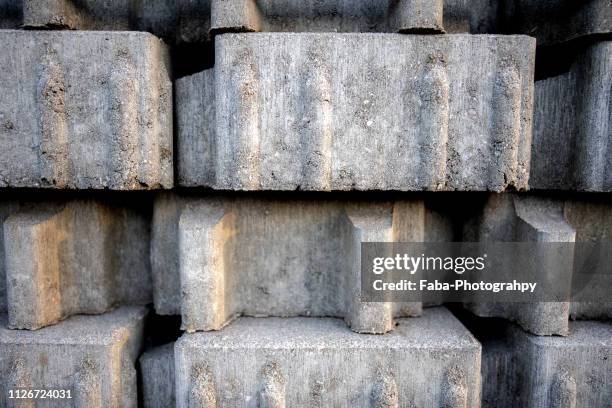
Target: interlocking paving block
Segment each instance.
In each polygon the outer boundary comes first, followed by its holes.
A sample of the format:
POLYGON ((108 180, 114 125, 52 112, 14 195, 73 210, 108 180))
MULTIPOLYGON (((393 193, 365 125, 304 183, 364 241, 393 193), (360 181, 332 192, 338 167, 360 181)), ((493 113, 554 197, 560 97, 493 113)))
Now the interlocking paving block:
POLYGON ((306 0, 297 2, 292 0, 211 0, 211 29, 218 32, 229 31, 265 31, 317 32, 322 31, 347 32, 443 32, 443 0, 306 0))
MULTIPOLYGON (((575 242, 576 232, 564 216, 562 201, 537 197, 513 195, 492 195, 485 205, 481 215, 467 223, 464 234, 464 241, 519 242, 575 242)), ((472 312, 480 316, 493 317, 502 317, 516 322, 527 331, 540 335, 567 335, 570 303, 563 302, 509 303, 475 302, 467 305, 472 312)), ((548 265, 544 263, 542 267, 545 274, 548 265)))
MULTIPOLYGON (((612 376, 612 324, 588 321, 570 322, 569 336, 565 337, 542 337, 526 333, 516 326, 508 324, 487 337, 478 337, 482 344, 482 407, 518 406, 527 408, 552 407, 609 407, 612 400, 612 388, 609 383, 612 376)), ((484 321, 482 325, 492 326, 484 321)))
POLYGON ((0 313, 7 313, 6 284, 6 280, 5 261, 4 263, 5 255, 3 225, 6 218, 19 209, 19 203, 16 201, 5 201, 0 203, 0 313))
POLYGON ((93 314, 103 313, 119 304, 145 304, 151 301, 151 284, 149 254, 149 224, 146 217, 133 210, 111 206, 93 201, 74 200, 64 204, 50 203, 38 203, 22 209, 8 217, 4 223, 5 262, 9 327, 20 329, 36 329, 53 324, 71 315, 80 313, 93 314))
POLYGON ((98 316, 75 316, 57 325, 33 332, 7 329, 6 316, 0 318, 0 407, 47 407, 68 406, 93 408, 112 407, 137 407, 137 379, 135 363, 141 348, 144 321, 147 311, 145 307, 126 307, 98 316), (72 399, 56 400, 22 400, 9 398, 9 389, 50 389, 70 391, 72 399))
POLYGON ((427 309, 421 319, 401 319, 394 332, 381 336, 362 335, 351 331, 339 320, 326 318, 241 318, 220 332, 185 334, 177 341, 175 349, 177 407, 205 406, 254 407, 310 406, 359 407, 402 407, 413 406, 480 407, 480 345, 466 329, 444 308, 427 309))
POLYGON ((22 31, 0 30, 0 41, 7 46, 0 56, 0 128, 0 187, 32 187, 123 190, 136 189, 167 188, 173 185, 172 88, 169 72, 169 57, 167 47, 158 39, 147 33, 44 31, 22 31))
POLYGON ((143 405, 146 408, 166 408, 175 407, 175 384, 174 361, 174 342, 161 346, 157 347, 146 352, 140 357, 140 369, 142 376, 142 383, 143 405))
POLYGON ((178 143, 178 181, 181 186, 203 186, 233 190, 484 190, 500 191, 510 186, 519 189, 527 188, 531 145, 534 39, 524 36, 420 36, 393 34, 323 34, 258 33, 254 34, 224 34, 216 37, 216 59, 214 68, 177 80, 178 143))
POLYGON ((579 55, 568 73, 536 82, 534 109, 534 127, 530 187, 536 189, 554 189, 596 191, 612 191, 612 106, 610 102, 610 89, 612 85, 612 41, 591 44, 579 55))
POLYGON ((423 200, 374 201, 364 202, 357 201, 307 200, 220 196, 188 197, 166 194, 157 198, 154 211, 151 249, 156 312, 160 314, 182 314, 182 327, 188 331, 221 329, 232 319, 240 315, 255 316, 324 316, 345 317, 350 327, 357 332, 383 333, 393 329, 393 316, 408 316, 420 314, 421 303, 368 303, 360 301, 361 242, 417 242, 450 240, 452 235, 450 222, 443 215, 426 207, 423 200))
POLYGON ((0 29, 5 29, 16 28, 22 25, 23 20, 22 13, 22 0, 0 0, 0 29))

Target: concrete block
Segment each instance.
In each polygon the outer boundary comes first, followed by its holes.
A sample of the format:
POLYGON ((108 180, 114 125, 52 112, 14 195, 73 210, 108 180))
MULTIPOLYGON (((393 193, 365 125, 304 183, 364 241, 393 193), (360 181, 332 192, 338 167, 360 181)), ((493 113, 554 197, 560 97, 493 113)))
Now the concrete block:
POLYGON ((612 191, 612 107, 609 100, 609 90, 612 86, 612 40, 589 45, 577 58, 568 73, 536 82, 534 113, 534 128, 531 173, 529 184, 532 189, 551 189, 597 191, 612 191))
MULTIPOLYGON (((564 217, 562 201, 529 196, 509 195, 492 195, 485 205, 481 215, 466 224, 464 234, 464 241, 519 242, 575 242, 576 231, 564 217)), ((466 305, 476 315, 488 317, 502 317, 516 322, 527 331, 539 335, 568 335, 569 302, 508 303, 477 302, 466 305)), ((550 268, 543 260, 542 273, 550 273, 550 268)))
POLYGON ((480 407, 480 345, 472 336, 445 308, 427 309, 421 318, 408 321, 402 319, 394 332, 381 336, 367 336, 351 332, 340 320, 325 318, 241 318, 220 332, 185 334, 177 341, 175 348, 177 407, 207 406, 276 407, 288 406, 333 407, 402 407, 413 406, 480 407))
POLYGON ((78 200, 63 204, 39 203, 23 209, 7 218, 4 223, 5 260, 8 307, 8 327, 19 329, 36 329, 56 323, 71 315, 80 313, 93 314, 103 313, 119 304, 147 304, 151 299, 150 265, 148 256, 149 224, 145 216, 127 208, 115 208, 99 202, 78 200))
POLYGON ((143 405, 146 408, 162 408, 175 407, 175 390, 174 351, 174 342, 154 348, 144 353, 140 358, 140 369, 142 376, 142 383, 143 405))
POLYGON ((527 188, 530 160, 534 40, 524 36, 407 36, 394 34, 314 34, 261 33, 257 34, 224 34, 216 37, 216 59, 214 68, 177 80, 178 144, 178 179, 181 186, 202 186, 233 190, 483 190, 501 191, 510 186, 519 189, 527 188))
MULTIPOLYGON (((552 407, 610 407, 612 403, 612 388, 608 385, 612 374, 612 324, 588 321, 570 322, 569 336, 565 337, 541 337, 526 333, 516 326, 508 324, 485 337, 478 337, 482 344, 482 407, 518 406, 527 408, 552 407)), ((481 323, 492 327, 489 323, 481 323)))
POLYGON ((68 406, 93 408, 110 407, 137 408, 137 380, 135 363, 141 348, 144 321, 147 311, 142 307, 127 307, 99 316, 75 316, 57 325, 33 332, 7 329, 6 316, 0 317, 0 407, 47 407, 68 406), (21 400, 8 398, 10 389, 53 389, 70 391, 73 399, 57 400, 21 400))
POLYGON ((0 29, 7 29, 16 28, 20 26, 23 22, 22 11, 22 0, 0 0, 0 29))
POLYGON ((3 91, 0 101, 0 142, 4 148, 0 151, 0 187, 26 187, 124 190, 166 188, 173 186, 172 90, 167 47, 159 40, 147 33, 22 31, 0 31, 0 41, 8 46, 0 55, 0 86, 3 91))
POLYGON ((4 202, 0 202, 0 314, 7 313, 6 284, 6 274, 4 258, 5 260, 5 251, 3 227, 4 221, 12 214, 19 210, 19 203, 15 201, 6 201, 4 202))
POLYGON ((213 32, 257 31, 272 32, 280 31, 305 32, 422 32, 443 33, 443 0, 384 0, 380 1, 366 0, 309 0, 297 2, 290 0, 213 0, 211 4, 211 28, 213 32))
POLYGON ((156 312, 162 314, 182 314, 182 327, 188 331, 221 329, 236 316, 325 316, 344 317, 354 331, 370 333, 383 333, 393 329, 393 317, 417 315, 421 310, 421 303, 360 303, 360 282, 361 243, 372 241, 420 242, 434 240, 450 240, 452 232, 449 220, 438 216, 420 200, 377 201, 369 202, 352 201, 310 200, 224 196, 184 197, 167 194, 156 198, 151 248, 156 312))

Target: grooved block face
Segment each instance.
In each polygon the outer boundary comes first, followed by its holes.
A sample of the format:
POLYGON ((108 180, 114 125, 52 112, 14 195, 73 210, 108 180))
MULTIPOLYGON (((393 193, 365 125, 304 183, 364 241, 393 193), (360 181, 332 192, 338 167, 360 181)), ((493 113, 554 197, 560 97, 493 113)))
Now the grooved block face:
MULTIPOLYGON (((127 307, 99 316, 75 316, 57 325, 34 332, 10 330, 6 327, 6 315, 0 319, 0 373, 1 383, 0 406, 5 407, 17 406, 18 400, 10 400, 8 390, 17 388, 36 389, 58 389, 71 390, 72 400, 63 400, 64 406, 85 407, 137 407, 137 396, 135 363, 141 347, 144 321, 147 312, 145 307, 127 307)), ((36 407, 51 407, 58 406, 58 400, 37 400, 36 407)))
POLYGON ((146 352, 140 357, 140 370, 142 374, 142 392, 144 400, 143 405, 147 408, 160 408, 175 407, 175 384, 174 361, 174 342, 157 347, 146 352))
POLYGON ((535 88, 534 117, 534 133, 531 170, 529 185, 535 189, 551 189, 607 192, 612 191, 612 108, 610 101, 610 94, 612 87, 612 41, 605 41, 589 46, 579 54, 568 73, 536 82, 535 88))
POLYGON ((0 56, 0 86, 3 91, 0 101, 0 142, 3 148, 0 154, 0 187, 27 187, 124 190, 162 188, 173 186, 172 97, 168 50, 160 40, 146 33, 107 32, 15 31, 8 30, 0 32, 0 41, 8 46, 0 56))
POLYGON ((383 32, 416 31, 442 32, 443 0, 303 0, 298 2, 290 0, 212 0, 212 30, 218 32, 230 31, 297 32, 383 32))
POLYGON ((483 407, 515 406, 528 407, 608 407, 612 398, 612 390, 609 385, 612 374, 612 324, 592 321, 570 322, 570 333, 568 337, 540 337, 525 333, 518 327, 509 324, 505 329, 504 335, 496 339, 482 340, 482 353, 483 407))
POLYGON ((136 211, 107 205, 93 201, 71 201, 63 204, 53 203, 39 203, 26 206, 6 219, 4 225, 5 256, 3 261, 6 272, 9 324, 10 328, 25 329, 37 329, 57 322, 77 313, 96 314, 110 310, 118 304, 147 304, 151 298, 150 265, 148 259, 148 227, 146 218, 136 211))
POLYGON ((179 185, 202 186, 234 190, 440 190, 501 191, 510 186, 520 189, 526 188, 530 162, 534 40, 523 36, 407 36, 391 34, 224 34, 216 37, 216 59, 214 68, 179 80, 177 86, 179 185))
POLYGON ((202 400, 202 395, 217 402, 218 406, 241 406, 245 407, 274 406, 284 401, 287 406, 379 407, 392 406, 447 406, 480 407, 480 345, 464 327, 444 308, 427 309, 421 318, 408 321, 402 319, 394 331, 383 336, 369 336, 351 332, 341 321, 334 319, 296 318, 287 319, 273 318, 241 318, 220 332, 185 334, 177 341, 175 349, 177 396, 177 407, 193 406, 202 400), (461 401, 464 405, 450 405, 451 401, 461 401))
POLYGON ((392 316, 408 316, 420 313, 420 305, 390 304, 359 309, 361 243, 372 241, 419 242, 451 239, 450 221, 427 207, 422 200, 406 200, 369 202, 324 200, 320 201, 213 195, 204 197, 165 195, 159 196, 155 202, 152 246, 154 291, 156 312, 166 314, 182 313, 184 330, 218 330, 235 316, 327 316, 344 317, 356 331, 381 333, 392 329, 392 316))

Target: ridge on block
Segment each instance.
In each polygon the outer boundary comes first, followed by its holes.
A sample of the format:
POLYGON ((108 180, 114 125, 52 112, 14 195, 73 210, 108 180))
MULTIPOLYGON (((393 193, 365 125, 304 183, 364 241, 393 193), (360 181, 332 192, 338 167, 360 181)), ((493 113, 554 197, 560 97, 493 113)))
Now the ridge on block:
POLYGON ((47 403, 57 403, 82 408, 93 408, 112 407, 137 408, 137 376, 135 364, 142 347, 144 322, 148 310, 143 307, 125 307, 99 316, 74 316, 56 325, 32 332, 8 329, 6 315, 0 316, 0 402, 0 406, 10 408, 41 406, 60 406, 47 403), (70 399, 40 400, 10 398, 10 390, 30 390, 40 389, 63 390, 65 396, 70 395, 70 399))
POLYGON ((16 30, 0 30, 0 40, 6 47, 0 55, 0 131, 0 187, 132 190, 171 188, 173 184, 172 88, 168 48, 157 38, 147 33, 133 32, 20 31, 16 30))
POLYGON ((134 209, 111 205, 93 200, 72 200, 67 202, 42 202, 21 205, 20 209, 4 219, 0 244, 4 251, 4 258, 0 259, 2 278, 6 275, 6 309, 8 313, 8 327, 15 329, 37 329, 54 324, 74 314, 101 314, 121 304, 143 305, 150 302, 152 297, 149 252, 149 223, 146 217, 134 209))
POLYGON ((225 190, 399 190, 404 191, 423 190, 502 191, 508 188, 527 189, 531 153, 531 128, 535 40, 525 36, 488 36, 462 35, 438 36, 387 34, 256 33, 252 34, 223 34, 215 37, 215 67, 177 80, 176 93, 178 132, 177 146, 178 185, 188 187, 202 186, 225 190))
POLYGON ((220 195, 192 196, 162 194, 157 197, 154 208, 151 248, 155 307, 158 314, 182 314, 182 328, 189 332, 219 330, 237 316, 326 316, 343 317, 354 331, 366 333, 384 333, 393 329, 393 317, 420 315, 422 305, 417 302, 361 302, 361 243, 366 242, 421 242, 450 240, 452 228, 448 219, 419 200, 376 201, 372 202, 262 198, 256 195, 241 197, 220 195))

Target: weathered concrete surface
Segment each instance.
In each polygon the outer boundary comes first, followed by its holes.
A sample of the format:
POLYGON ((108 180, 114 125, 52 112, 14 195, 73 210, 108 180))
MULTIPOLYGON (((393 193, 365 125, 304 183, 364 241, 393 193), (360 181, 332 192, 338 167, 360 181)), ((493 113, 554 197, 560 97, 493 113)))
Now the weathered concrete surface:
POLYGON ((174 352, 174 342, 161 346, 157 347, 146 352, 140 357, 140 370, 142 377, 142 384, 143 406, 146 408, 166 408, 175 407, 175 391, 174 352))
POLYGON ((50 407, 67 406, 95 408, 108 407, 137 408, 137 383, 135 363, 141 348, 143 325, 147 310, 142 307, 126 307, 100 316, 75 316, 57 325, 33 332, 7 329, 6 316, 0 317, 0 407, 50 407), (72 400, 23 400, 9 399, 8 390, 17 388, 71 390, 72 400))
POLYGON ((310 318, 241 318, 220 332, 185 334, 177 342, 175 346, 177 407, 205 406, 278 407, 284 406, 383 407, 431 406, 442 407, 480 407, 480 345, 464 327, 444 308, 427 309, 421 318, 400 321, 394 332, 381 336, 369 336, 353 333, 339 320, 310 318))
POLYGON ((7 29, 16 28, 20 26, 23 22, 22 11, 22 0, 0 0, 0 29, 7 29))
MULTIPOLYGON (((567 221, 563 213, 563 202, 550 199, 506 194, 508 195, 491 195, 484 208, 481 215, 466 224, 464 234, 464 241, 519 242, 575 242, 576 231, 567 221)), ((527 331, 539 335, 568 335, 569 302, 512 303, 477 302, 466 305, 472 312, 480 316, 493 317, 502 317, 516 322, 527 331)), ((570 276, 551 269, 549 264, 542 263, 542 274, 554 273, 563 276, 570 276)))
POLYGON ((92 314, 102 313, 120 304, 147 304, 151 299, 150 261, 148 256, 149 226, 146 216, 126 208, 117 208, 94 201, 78 201, 63 204, 49 203, 37 203, 10 216, 4 222, 4 238, 9 327, 20 329, 36 329, 53 324, 71 315, 79 313, 92 314))
POLYGON ((534 129, 531 170, 530 187, 534 189, 554 189, 596 191, 612 191, 612 105, 610 101, 610 90, 612 86, 612 41, 597 43, 588 47, 579 55, 568 73, 536 82, 536 93, 534 109, 534 129))
POLYGON ((235 197, 215 195, 192 197, 163 194, 157 198, 154 209, 151 252, 153 272, 155 308, 159 314, 182 314, 182 325, 185 330, 218 330, 236 316, 326 316, 345 317, 352 329, 359 332, 383 333, 393 329, 393 316, 408 316, 420 314, 420 303, 363 303, 359 302, 361 243, 372 241, 401 242, 450 241, 452 232, 449 220, 427 207, 422 200, 374 201, 369 202, 262 198, 249 196, 235 197))
POLYGON ((259 33, 255 34, 224 34, 216 37, 216 59, 214 68, 177 80, 178 142, 178 179, 181 186, 203 186, 234 190, 484 190, 500 191, 509 186, 519 189, 526 188, 530 162, 534 40, 524 36, 408 36, 396 34, 316 34, 259 33))
POLYGON ((4 201, 0 203, 0 313, 7 313, 6 284, 6 275, 4 258, 5 260, 5 251, 3 227, 4 222, 6 218, 19 209, 19 203, 15 201, 4 201))
POLYGON ((305 32, 443 32, 443 0, 308 0, 297 2, 289 0, 213 0, 211 6, 211 29, 216 32, 259 31, 267 32, 278 31, 305 32))
MULTIPOLYGON (((540 337, 523 332, 520 328, 509 324, 483 337, 477 337, 482 343, 482 407, 518 406, 528 408, 551 407, 609 407, 612 400, 612 390, 609 380, 612 376, 612 324, 608 323, 580 321, 570 323, 569 337, 540 337)), ((481 326, 491 326, 490 322, 480 322, 481 326)))
POLYGON ((0 56, 0 145, 0 187, 27 187, 128 190, 136 189, 168 188, 173 186, 172 95, 168 50, 160 40, 147 33, 19 31, 0 31, 0 41, 7 46, 0 56))

